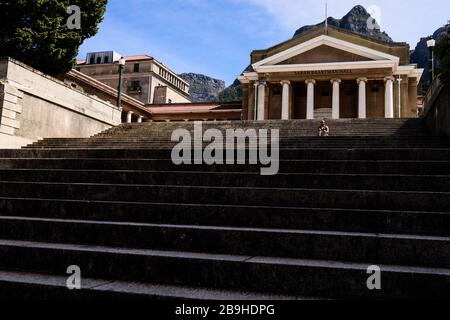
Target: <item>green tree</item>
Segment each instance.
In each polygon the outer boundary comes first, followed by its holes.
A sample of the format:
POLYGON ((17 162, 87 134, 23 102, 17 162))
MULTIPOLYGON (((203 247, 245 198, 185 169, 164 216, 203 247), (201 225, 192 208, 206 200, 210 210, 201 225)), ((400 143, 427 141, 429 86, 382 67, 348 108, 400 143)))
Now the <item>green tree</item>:
POLYGON ((436 57, 438 61, 438 71, 440 79, 446 84, 450 85, 450 28, 449 28, 446 36, 441 39, 438 43, 436 47, 436 57))
POLYGON ((0 56, 9 56, 27 64, 41 71, 54 76, 69 71, 73 66, 80 46, 84 40, 93 36, 98 32, 98 24, 102 21, 106 8, 107 0, 0 0, 0 56), (71 15, 67 13, 68 7, 76 4, 81 10, 81 28, 70 30, 67 26, 67 22, 71 15))

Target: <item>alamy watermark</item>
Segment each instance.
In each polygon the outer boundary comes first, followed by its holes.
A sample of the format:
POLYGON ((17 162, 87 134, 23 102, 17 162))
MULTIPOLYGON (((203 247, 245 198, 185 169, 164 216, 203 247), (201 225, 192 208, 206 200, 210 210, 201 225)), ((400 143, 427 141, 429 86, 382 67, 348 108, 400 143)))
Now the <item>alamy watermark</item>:
POLYGON ((379 266, 374 265, 370 266, 369 266, 367 270, 367 274, 371 274, 367 280, 367 288, 372 291, 373 290, 381 290, 381 269, 379 266))
POLYGON ((81 28, 81 10, 79 6, 75 5, 70 5, 67 9, 66 13, 70 15, 67 20, 66 25, 69 30, 80 30, 81 28))
POLYGON ((279 129, 273 129, 269 130, 265 129, 256 130, 251 128, 245 131, 242 129, 226 129, 225 138, 222 131, 217 129, 209 129, 204 132, 202 122, 194 122, 194 137, 190 131, 181 128, 174 131, 171 137, 171 142, 179 142, 173 149, 171 154, 172 162, 176 165, 189 165, 193 164, 198 165, 204 164, 209 165, 232 165, 236 164, 241 165, 261 165, 261 175, 276 175, 279 170, 279 129), (209 143, 204 148, 204 142, 209 143))
POLYGON ((71 276, 69 276, 66 282, 66 285, 69 290, 80 290, 81 288, 81 268, 76 265, 72 265, 68 267, 66 273, 71 276))

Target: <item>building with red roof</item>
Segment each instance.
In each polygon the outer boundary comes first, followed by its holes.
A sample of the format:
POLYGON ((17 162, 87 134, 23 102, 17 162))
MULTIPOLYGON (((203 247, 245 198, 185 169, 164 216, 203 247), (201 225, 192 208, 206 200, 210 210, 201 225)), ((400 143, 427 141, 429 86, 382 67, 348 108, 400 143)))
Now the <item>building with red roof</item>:
MULTIPOLYGON (((133 56, 125 56, 126 64, 124 70, 122 92, 146 105, 152 104, 187 103, 191 101, 189 95, 189 84, 169 68, 149 55, 135 55, 133 56)), ((97 52, 88 53, 85 61, 78 61, 75 69, 78 71, 114 88, 118 88, 119 75, 118 60, 123 56, 113 51, 97 52)))

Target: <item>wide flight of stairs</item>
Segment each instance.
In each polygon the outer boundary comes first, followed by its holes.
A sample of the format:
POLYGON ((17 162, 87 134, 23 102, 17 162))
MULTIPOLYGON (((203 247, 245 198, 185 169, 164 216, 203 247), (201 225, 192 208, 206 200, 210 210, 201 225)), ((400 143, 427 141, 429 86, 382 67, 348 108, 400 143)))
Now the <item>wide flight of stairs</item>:
POLYGON ((210 122, 202 124, 204 129, 257 128, 280 128, 280 174, 273 176, 260 176, 260 165, 173 165, 170 159, 172 130, 179 128, 193 129, 193 123, 150 123, 121 125, 89 139, 46 139, 20 150, 0 150, 0 298, 81 299, 113 298, 192 299, 231 299, 398 298, 450 298, 450 145, 448 141, 428 135, 420 120, 341 120, 328 122, 333 136, 326 138, 316 138, 317 121, 298 120, 287 122, 210 122), (78 265, 82 273, 82 290, 72 292, 66 288, 67 266, 78 265), (369 291, 367 287, 368 266, 380 266, 382 290, 369 291))

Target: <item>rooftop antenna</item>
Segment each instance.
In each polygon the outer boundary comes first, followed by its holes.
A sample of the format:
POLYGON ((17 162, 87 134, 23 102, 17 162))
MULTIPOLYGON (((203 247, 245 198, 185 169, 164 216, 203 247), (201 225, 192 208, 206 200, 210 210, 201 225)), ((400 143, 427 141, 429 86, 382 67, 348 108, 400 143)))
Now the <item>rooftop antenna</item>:
POLYGON ((328 34, 328 1, 326 1, 325 6, 325 34, 328 34))

